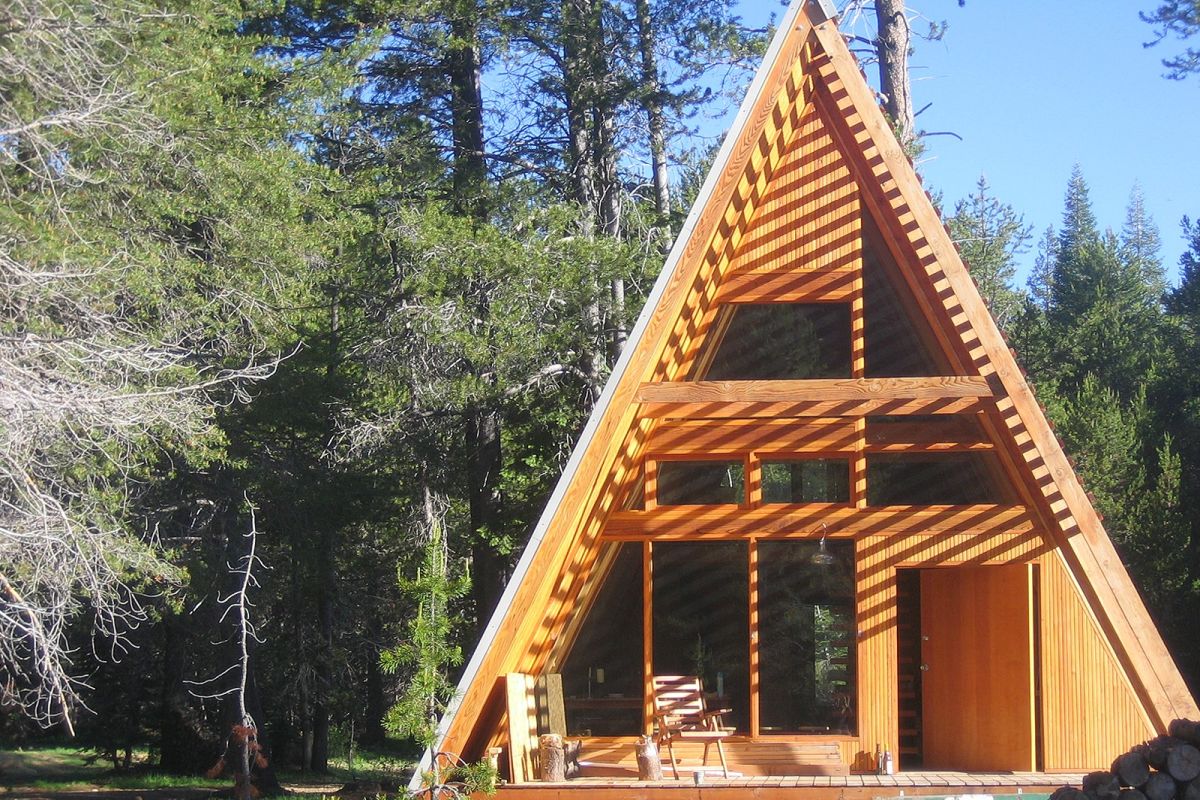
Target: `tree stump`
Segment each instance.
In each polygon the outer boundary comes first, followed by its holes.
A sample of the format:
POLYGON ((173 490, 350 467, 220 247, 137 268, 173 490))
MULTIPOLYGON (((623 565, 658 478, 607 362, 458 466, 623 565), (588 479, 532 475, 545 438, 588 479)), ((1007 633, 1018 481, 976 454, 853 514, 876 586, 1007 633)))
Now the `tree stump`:
POLYGON ((539 737, 539 750, 540 776, 542 781, 553 782, 561 782, 566 780, 566 760, 562 736, 555 734, 545 734, 539 737))
POLYGON ((635 749, 639 779, 645 781, 661 781, 663 777, 660 755, 654 738, 649 736, 640 736, 636 742, 635 749))

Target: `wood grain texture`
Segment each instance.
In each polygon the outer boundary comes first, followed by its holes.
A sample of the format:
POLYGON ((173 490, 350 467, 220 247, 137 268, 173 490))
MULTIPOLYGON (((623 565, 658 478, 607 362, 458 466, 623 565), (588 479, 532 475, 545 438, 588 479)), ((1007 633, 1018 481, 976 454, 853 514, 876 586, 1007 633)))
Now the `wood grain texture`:
POLYGON ((862 292, 857 286, 858 270, 844 268, 831 270, 791 272, 782 271, 741 273, 730 275, 723 280, 716 299, 718 303, 738 304, 780 302, 804 303, 825 302, 848 302, 862 292))
POLYGON ((974 771, 1033 771, 1036 767, 1033 589, 1031 564, 1022 564, 921 570, 921 614, 924 762, 928 767, 974 771))
POLYGON ((943 425, 926 422, 879 425, 865 424, 865 432, 859 430, 863 421, 850 418, 808 418, 804 419, 688 419, 664 421, 656 427, 646 447, 647 458, 661 456, 718 458, 750 452, 765 456, 780 457, 789 454, 811 457, 827 454, 844 458, 857 452, 860 446, 865 453, 924 453, 985 451, 994 449, 994 444, 977 425, 943 425))
POLYGON ((643 402, 637 410, 644 420, 673 419, 769 419, 815 417, 862 417, 868 415, 885 415, 889 416, 973 414, 995 409, 993 399, 984 397, 938 397, 917 400, 905 399, 866 398, 833 401, 819 400, 787 402, 643 402))
POLYGON ((635 396, 635 401, 645 403, 785 403, 855 401, 937 400, 953 398, 987 398, 993 395, 986 379, 966 376, 939 376, 934 377, 860 378, 836 379, 649 382, 641 384, 635 396))
POLYGON ((509 774, 514 782, 533 781, 537 776, 537 716, 535 679, 531 676, 519 673, 510 673, 505 678, 506 716, 508 724, 507 748, 509 759, 509 774))
POLYGON ((1022 536, 1037 530, 1034 518, 1025 507, 1002 505, 940 506, 900 506, 857 509, 849 505, 815 504, 770 504, 748 509, 731 506, 667 506, 648 511, 621 511, 611 515, 604 533, 605 540, 736 538, 748 537, 819 538, 824 535, 834 538, 910 534, 925 536, 961 533, 983 536, 1022 536))
POLYGON ((1124 753, 1133 745, 1154 736, 1154 728, 1107 640, 1060 555, 1056 552, 1041 558, 1041 666, 1043 677, 1042 714, 1044 722, 1044 756, 1046 769, 1095 769, 1107 766, 1115 754, 1124 753), (1082 723, 1086 726, 1087 736, 1078 735, 1082 723))
POLYGON ((798 132, 781 155, 730 265, 733 274, 769 274, 848 270, 856 273, 860 271, 862 254, 861 213, 857 189, 845 160, 813 106, 807 105, 800 114, 798 132))

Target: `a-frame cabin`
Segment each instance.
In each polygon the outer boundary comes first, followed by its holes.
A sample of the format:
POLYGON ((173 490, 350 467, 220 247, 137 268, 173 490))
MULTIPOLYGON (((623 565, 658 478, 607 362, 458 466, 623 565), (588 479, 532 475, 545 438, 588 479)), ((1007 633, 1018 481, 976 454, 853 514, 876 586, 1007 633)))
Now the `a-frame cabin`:
POLYGON ((567 736, 582 740, 584 762, 631 766, 634 737, 653 729, 652 675, 695 675, 725 708, 730 768, 744 776, 801 774, 831 751, 849 773, 875 771, 877 747, 890 750, 902 775, 915 769, 1042 772, 1100 769, 1133 744, 1164 730, 1171 718, 1198 716, 1192 699, 1053 432, 836 26, 815 4, 794 0, 691 214, 464 677, 438 748, 475 760, 500 746, 510 782, 534 781, 529 736, 538 728, 524 682, 561 674, 567 736))

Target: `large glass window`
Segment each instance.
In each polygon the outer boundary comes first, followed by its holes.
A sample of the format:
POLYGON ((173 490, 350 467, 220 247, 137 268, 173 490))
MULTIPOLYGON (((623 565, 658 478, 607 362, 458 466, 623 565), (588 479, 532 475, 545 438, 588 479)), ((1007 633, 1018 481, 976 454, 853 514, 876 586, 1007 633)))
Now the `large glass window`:
POLYGON ((603 582, 598 588, 562 667, 564 701, 569 735, 635 735, 641 733, 643 694, 642 625, 643 615, 643 564, 641 543, 607 544, 598 562, 603 582))
POLYGON ((729 708, 733 712, 724 717, 723 724, 747 731, 749 724, 749 656, 748 545, 744 542, 701 543, 697 542, 656 542, 653 546, 653 670, 658 675, 697 675, 702 679, 705 690, 711 695, 710 708, 729 708))
POLYGON ((704 461, 662 461, 657 464, 657 505, 686 505, 741 504, 745 496, 744 466, 742 462, 704 461))
POLYGON ((835 378, 849 378, 851 374, 850 341, 850 308, 848 304, 802 304, 772 303, 738 305, 733 308, 732 317, 703 378, 710 380, 773 380, 835 378))
POLYGON ((764 503, 849 503, 849 461, 844 459, 810 459, 808 460, 766 461, 762 462, 762 495, 764 503))
POLYGON ((761 733, 852 734, 855 730, 855 648, 853 543, 847 542, 825 542, 764 541, 759 543, 759 687, 760 729, 761 733))
POLYGON ((962 505, 1012 502, 1011 491, 999 475, 999 466, 992 455, 987 453, 955 453, 936 455, 901 455, 879 454, 867 458, 867 501, 870 506, 895 505, 962 505))

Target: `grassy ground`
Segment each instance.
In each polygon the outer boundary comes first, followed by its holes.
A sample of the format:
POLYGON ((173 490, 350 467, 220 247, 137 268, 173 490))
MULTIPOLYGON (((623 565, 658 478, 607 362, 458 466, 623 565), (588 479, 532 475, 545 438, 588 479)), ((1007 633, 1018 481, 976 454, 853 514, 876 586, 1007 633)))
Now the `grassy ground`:
MULTIPOLYGON (((39 747, 17 750, 0 751, 0 798, 71 798, 85 795, 125 800, 202 797, 215 792, 228 791, 232 783, 229 778, 211 779, 202 776, 182 776, 159 773, 141 764, 128 771, 114 771, 108 761, 92 759, 93 753, 68 747, 39 747)), ((378 785, 384 789, 405 784, 411 764, 395 756, 368 752, 357 755, 351 764, 344 757, 331 759, 331 774, 317 776, 283 770, 276 771, 280 780, 290 791, 308 795, 333 795, 345 784, 378 785)), ((145 753, 135 755, 135 761, 145 760, 145 753)))
POLYGON ((0 752, 0 788, 8 795, 19 789, 29 789, 49 793, 89 791, 99 788, 128 791, 152 791, 168 789, 196 789, 209 791, 223 787, 225 783, 200 776, 179 776, 163 774, 140 768, 125 772, 114 772, 109 764, 102 760, 91 760, 92 753, 66 747, 48 747, 0 752))

